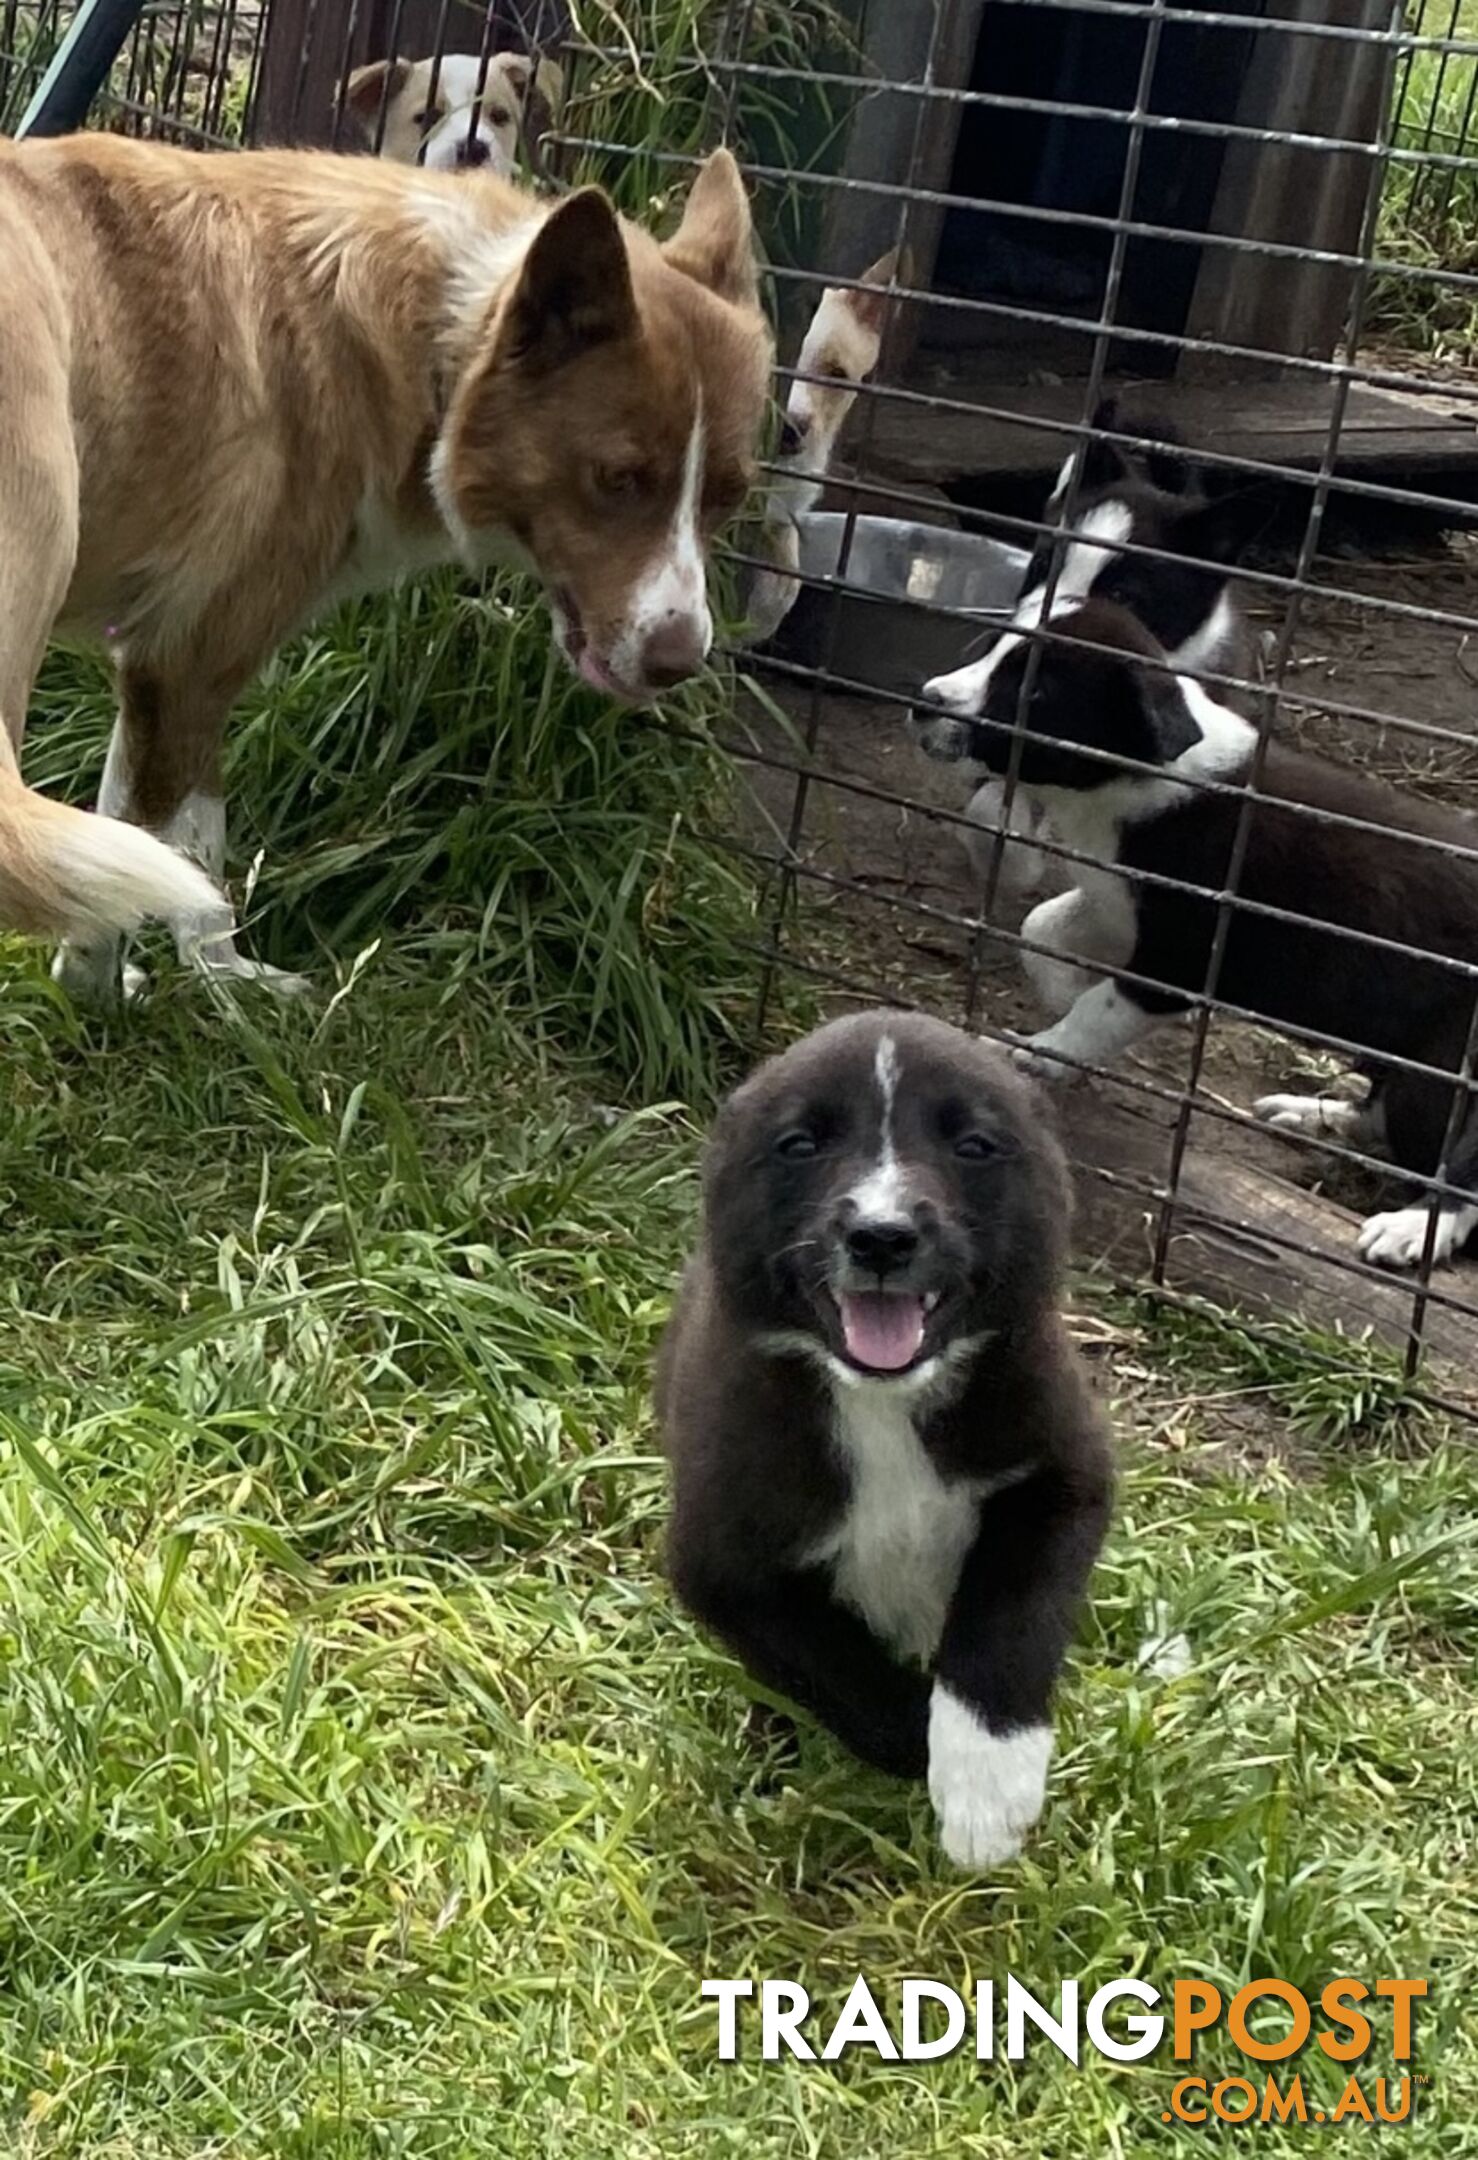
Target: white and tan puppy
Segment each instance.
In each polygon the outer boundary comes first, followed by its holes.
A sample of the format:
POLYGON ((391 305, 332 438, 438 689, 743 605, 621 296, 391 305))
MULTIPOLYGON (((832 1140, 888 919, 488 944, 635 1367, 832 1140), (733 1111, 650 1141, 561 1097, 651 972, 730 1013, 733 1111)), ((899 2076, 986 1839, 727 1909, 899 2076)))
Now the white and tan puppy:
POLYGON ((798 375, 822 380, 793 380, 787 398, 762 528, 754 545, 770 566, 752 568, 745 599, 748 643, 762 643, 777 631, 800 595, 800 541, 795 519, 813 509, 821 496, 840 435, 860 389, 877 367, 885 327, 887 287, 901 276, 898 251, 894 249, 863 272, 859 288, 825 288, 795 362, 798 375))
POLYGON ((201 964, 242 975, 229 908, 173 847, 219 878, 225 854, 220 745, 230 704, 279 642, 326 602, 438 561, 516 560, 543 579, 563 652, 588 682, 637 700, 696 672, 712 642, 705 562, 710 537, 744 499, 769 385, 770 338, 757 304, 749 209, 735 163, 720 151, 698 172, 676 235, 661 246, 588 188, 551 205, 481 172, 451 175, 315 152, 198 153, 100 135, 0 147, 0 922, 73 940, 60 959, 64 979, 99 992, 118 980, 117 933, 159 915, 201 964), (140 831, 44 801, 20 784, 18 757, 33 677, 56 627, 109 641, 121 697, 99 808, 140 831))
POLYGON ((484 62, 479 56, 448 52, 439 60, 380 60, 355 69, 348 81, 344 106, 371 149, 384 158, 441 172, 479 166, 505 178, 516 173, 520 135, 531 96, 541 101, 547 116, 557 111, 562 95, 562 74, 555 62, 515 53, 501 53, 484 62))
POLYGON ((857 288, 825 288, 796 360, 797 375, 788 392, 776 463, 781 470, 771 489, 770 502, 774 513, 793 516, 816 507, 843 427, 862 387, 871 377, 879 360, 885 326, 889 286, 907 273, 894 249, 863 271, 857 288))

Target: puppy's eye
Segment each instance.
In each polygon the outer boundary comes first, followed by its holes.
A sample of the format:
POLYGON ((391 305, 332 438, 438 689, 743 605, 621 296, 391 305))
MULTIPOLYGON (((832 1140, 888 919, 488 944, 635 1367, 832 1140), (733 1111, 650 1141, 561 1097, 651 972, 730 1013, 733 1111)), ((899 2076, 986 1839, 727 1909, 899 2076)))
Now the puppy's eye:
POLYGON ((427 107, 411 116, 413 125, 421 129, 428 129, 438 122, 442 116, 440 110, 434 107, 427 107))
POLYGON ((954 1153, 959 1158, 972 1161, 987 1160, 998 1152, 997 1143, 989 1136, 979 1131, 968 1131, 963 1133, 954 1142, 954 1153))
POLYGON ((775 1143, 775 1153, 784 1160, 799 1160, 814 1157, 818 1152, 818 1143, 815 1136, 807 1130, 797 1128, 782 1134, 775 1143))
POLYGON ((492 108, 487 110, 486 115, 487 119, 494 128, 498 128, 508 125, 513 117, 507 110, 501 108, 492 108))

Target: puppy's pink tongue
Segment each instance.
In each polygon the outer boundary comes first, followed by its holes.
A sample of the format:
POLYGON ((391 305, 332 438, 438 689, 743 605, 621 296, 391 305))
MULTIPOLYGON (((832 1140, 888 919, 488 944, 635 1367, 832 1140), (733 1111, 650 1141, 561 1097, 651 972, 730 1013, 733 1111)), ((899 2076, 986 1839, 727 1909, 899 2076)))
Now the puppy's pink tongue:
POLYGON ((841 1294, 839 1304, 847 1352, 856 1364, 878 1371, 897 1371, 911 1364, 922 1346, 925 1324, 923 1299, 910 1295, 867 1292, 841 1294))

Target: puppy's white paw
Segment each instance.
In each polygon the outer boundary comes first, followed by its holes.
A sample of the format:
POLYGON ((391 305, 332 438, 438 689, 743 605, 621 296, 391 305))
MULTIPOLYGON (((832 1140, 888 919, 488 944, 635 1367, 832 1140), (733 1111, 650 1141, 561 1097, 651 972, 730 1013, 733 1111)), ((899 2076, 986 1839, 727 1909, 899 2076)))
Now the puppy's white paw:
POLYGON ((1252 1106, 1252 1115, 1259 1121, 1275 1129, 1297 1133, 1318 1132, 1322 1130, 1323 1104, 1321 1098, 1284 1094, 1273 1094, 1257 1099, 1252 1106))
MULTIPOLYGON (((1424 1204, 1371 1216, 1362 1225, 1358 1239, 1359 1256, 1372 1264, 1393 1268, 1414 1268, 1420 1265, 1428 1234, 1429 1210, 1424 1204)), ((1471 1211, 1443 1209, 1439 1215, 1432 1250, 1433 1265, 1446 1263, 1460 1237, 1461 1216, 1471 1211)))
POLYGON ((932 1690, 928 1743, 928 1785, 946 1855, 957 1865, 969 1868, 987 1868, 1015 1858, 1041 1811, 1053 1739, 1050 1726, 1032 1726, 1002 1735, 992 1734, 969 1706, 940 1681, 932 1690))
POLYGON ((1018 1069, 1033 1079, 1058 1088, 1065 1088, 1082 1080, 1084 1076, 1076 1067, 1050 1055, 1041 1055, 1038 1045, 1046 1045, 1049 1050, 1057 1046, 1053 1038, 1054 1031, 1049 1029, 1012 1048, 1010 1057, 1018 1069))

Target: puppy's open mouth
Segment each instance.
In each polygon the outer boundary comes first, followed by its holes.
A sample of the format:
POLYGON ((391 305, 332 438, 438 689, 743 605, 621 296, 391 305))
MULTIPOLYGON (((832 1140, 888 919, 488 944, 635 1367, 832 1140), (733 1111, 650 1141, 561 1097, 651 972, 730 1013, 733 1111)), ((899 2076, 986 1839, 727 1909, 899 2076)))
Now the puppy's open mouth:
POLYGON ((939 1302, 940 1292, 922 1293, 879 1290, 875 1291, 839 1291, 836 1296, 846 1354, 851 1363, 861 1370, 874 1373, 901 1373, 918 1361, 924 1349, 929 1317, 939 1302))

